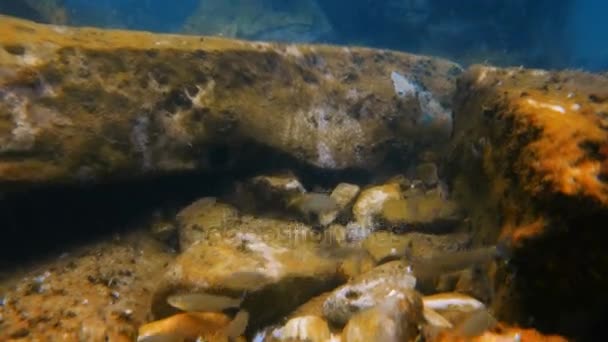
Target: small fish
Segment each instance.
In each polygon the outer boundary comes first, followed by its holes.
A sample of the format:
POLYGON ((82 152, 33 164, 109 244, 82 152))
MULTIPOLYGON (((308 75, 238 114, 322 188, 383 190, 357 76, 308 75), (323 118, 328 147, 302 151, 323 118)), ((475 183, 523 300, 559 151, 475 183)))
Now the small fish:
POLYGON ((337 202, 327 194, 317 193, 302 193, 304 194, 299 194, 290 200, 287 206, 290 207, 295 208, 305 215, 309 216, 312 214, 318 215, 324 213, 333 211, 339 209, 337 202))
POLYGON ((423 301, 424 307, 435 310, 444 310, 453 309, 465 312, 468 312, 485 308, 485 304, 474 298, 465 294, 454 292, 446 292, 444 293, 440 293, 424 296, 423 301))
POLYGON ((249 318, 249 313, 245 310, 240 310, 233 319, 224 330, 225 335, 227 336, 229 341, 232 341, 240 336, 244 334, 248 324, 249 318))
POLYGON ((228 288, 238 289, 239 288, 244 289, 248 289, 248 291, 253 291, 257 290, 266 285, 270 283, 272 279, 268 276, 260 272, 252 271, 239 271, 231 274, 221 282, 228 288))
POLYGON ((493 329, 498 323, 497 321, 490 313, 487 309, 481 309, 474 312, 468 317, 454 328, 454 333, 458 335, 466 338, 470 338, 478 336, 489 330, 493 329))
POLYGON ((429 258, 417 259, 407 258, 408 253, 406 250, 406 259, 410 260, 413 273, 418 279, 424 279, 433 278, 445 274, 463 270, 475 265, 482 264, 498 257, 502 257, 503 254, 497 246, 492 246, 488 247, 481 247, 473 250, 452 252, 440 254, 429 258))
POLYGON ((234 298, 224 296, 201 293, 189 293, 185 294, 170 295, 167 299, 168 304, 178 309, 188 312, 216 312, 231 308, 235 308, 241 305, 243 298, 234 299, 234 298))
POLYGON ((453 328, 453 326, 449 321, 436 311, 432 309, 425 306, 423 310, 423 313, 425 321, 429 324, 435 327, 440 328, 453 328))

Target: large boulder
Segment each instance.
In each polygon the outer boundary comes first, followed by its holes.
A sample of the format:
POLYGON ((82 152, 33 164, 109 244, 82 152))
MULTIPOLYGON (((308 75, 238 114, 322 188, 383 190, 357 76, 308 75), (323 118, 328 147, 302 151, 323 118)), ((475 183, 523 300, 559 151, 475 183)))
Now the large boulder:
POLYGON ((302 45, 281 45, 192 36, 162 35, 140 32, 47 26, 2 16, 0 23, 0 182, 64 182, 108 180, 191 170, 222 170, 236 165, 252 167, 264 165, 264 159, 274 153, 326 169, 371 168, 381 163, 389 151, 414 152, 420 148, 441 145, 451 134, 451 101, 460 67, 442 59, 374 49, 302 45))
POLYGON ((178 216, 183 251, 168 268, 162 280, 158 285, 151 304, 151 311, 156 319, 167 317, 179 311, 168 303, 168 297, 175 295, 204 293, 243 299, 241 307, 250 313, 249 329, 258 329, 286 315, 311 298, 332 289, 346 280, 340 268, 342 261, 336 257, 324 257, 319 248, 319 239, 310 227, 292 220, 288 221, 268 218, 258 218, 247 215, 235 216, 229 206, 203 199, 196 202, 182 211, 178 216), (269 302, 274 306, 269 311, 269 302))
POLYGON ((608 77, 572 71, 555 72, 518 68, 502 69, 484 66, 474 66, 461 78, 456 99, 454 141, 448 168, 453 178, 454 197, 468 210, 468 224, 473 233, 474 244, 495 241, 500 238, 512 245, 512 258, 507 265, 503 264, 491 274, 495 280, 497 297, 494 306, 501 318, 526 325, 532 316, 539 329, 558 332, 582 339, 595 329, 602 331, 601 318, 608 301, 605 289, 608 284, 608 264, 604 254, 607 238, 605 224, 608 214, 608 77))

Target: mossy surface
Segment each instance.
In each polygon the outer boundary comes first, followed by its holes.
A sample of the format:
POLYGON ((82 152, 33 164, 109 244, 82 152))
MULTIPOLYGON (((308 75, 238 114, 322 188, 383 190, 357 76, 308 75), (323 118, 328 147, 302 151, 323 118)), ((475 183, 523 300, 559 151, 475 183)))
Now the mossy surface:
POLYGON ((208 37, 161 35, 139 32, 46 26, 2 16, 0 27, 0 182, 63 182, 136 177, 143 174, 215 168, 214 161, 208 155, 210 146, 255 143, 289 155, 313 166, 330 169, 370 168, 382 162, 388 151, 401 145, 403 154, 445 142, 451 130, 451 116, 429 125, 419 122, 424 115, 418 104, 397 96, 390 75, 395 71, 422 85, 442 104, 449 107, 460 67, 445 60, 381 50, 325 46, 268 44, 208 37))
POLYGON ((594 318, 602 316, 599 306, 591 303, 608 303, 608 298, 604 293, 608 280, 607 265, 602 255, 606 240, 604 225, 608 210, 608 195, 606 142, 608 138, 607 111, 608 79, 602 76, 570 71, 554 72, 520 69, 500 69, 475 65, 460 79, 455 104, 455 130, 449 158, 455 198, 469 210, 468 224, 478 243, 493 243, 500 239, 510 239, 514 249, 510 268, 502 268, 496 273, 497 295, 495 306, 502 318, 529 325, 531 316, 539 328, 578 337, 594 328, 594 318), (574 311, 581 319, 565 318, 574 311))

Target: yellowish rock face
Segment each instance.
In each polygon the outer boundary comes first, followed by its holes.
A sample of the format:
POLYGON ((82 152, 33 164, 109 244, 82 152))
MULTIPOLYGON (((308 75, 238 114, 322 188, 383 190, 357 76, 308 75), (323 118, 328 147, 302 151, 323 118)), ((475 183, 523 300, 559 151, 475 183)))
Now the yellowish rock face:
MULTIPOLYGON (((449 156, 455 196, 468 212, 468 225, 475 237, 474 244, 503 239, 513 244, 515 257, 512 264, 517 270, 516 277, 503 263, 490 272, 497 289, 493 308, 499 317, 523 323, 530 315, 543 318, 545 324, 559 320, 560 313, 541 304, 556 298, 564 298, 559 304, 572 312, 581 312, 581 322, 591 322, 599 313, 590 309, 601 298, 608 283, 606 273, 580 272, 580 264, 586 264, 585 269, 608 270, 605 254, 605 242, 597 236, 603 236, 608 200, 607 108, 608 78, 604 75, 570 71, 549 71, 514 68, 503 69, 477 65, 470 68, 461 78, 455 102, 455 126, 452 150, 449 156), (586 295, 572 297, 573 292, 586 295), (532 278, 543 281, 528 282, 532 278)), ((564 323, 559 325, 564 333, 573 334, 586 329, 577 324, 564 323)))
POLYGON ((243 215, 231 223, 216 227, 206 226, 203 220, 212 209, 199 203, 182 212, 182 229, 188 229, 196 224, 201 228, 200 240, 196 241, 176 258, 174 263, 169 266, 163 279, 156 291, 151 309, 156 318, 162 318, 178 311, 168 306, 167 299, 171 294, 200 292, 222 295, 234 298, 240 298, 244 295, 241 307, 249 311, 251 327, 259 328, 287 314, 310 298, 336 286, 343 280, 339 270, 340 260, 336 258, 323 258, 318 251, 318 243, 309 227, 297 222, 260 218, 243 215), (270 302, 275 303, 271 311, 267 306, 270 302))
POLYGON ((207 170, 234 167, 240 162, 263 162, 264 154, 258 153, 263 147, 318 167, 330 169, 370 168, 381 162, 395 139, 430 147, 446 142, 451 128, 451 116, 445 113, 432 122, 427 122, 413 93, 402 97, 391 79, 392 72, 397 70, 404 80, 416 79, 425 89, 425 100, 450 104, 460 67, 444 60, 387 51, 344 47, 256 43, 208 37, 161 35, 139 32, 46 26, 2 16, 0 25, 0 86, 3 90, 0 105, 0 180, 12 182, 62 182, 103 180, 188 170, 207 170), (217 158, 218 151, 226 151, 228 158, 217 158))
POLYGON ((166 336, 167 340, 179 340, 194 340, 201 337, 215 341, 227 340, 227 337, 223 334, 223 330, 229 325, 230 318, 224 314, 220 313, 203 313, 194 312, 190 313, 180 313, 162 320, 152 322, 142 325, 139 329, 138 340, 146 341, 148 339, 153 342, 155 336, 166 336))
POLYGON ((144 233, 139 232, 123 236, 120 241, 107 241, 88 244, 61 259, 39 265, 39 272, 14 280, 14 288, 2 293, 4 303, 0 308, 0 340, 46 341, 51 340, 76 341, 80 340, 95 341, 111 340, 116 341, 132 341, 137 335, 138 326, 147 321, 151 296, 165 265, 173 257, 162 249, 160 245, 144 233))
POLYGON ((401 186, 397 183, 387 183, 389 184, 371 187, 362 191, 359 195, 353 207, 353 214, 357 222, 363 227, 372 227, 374 222, 375 216, 381 213, 383 205, 388 201, 393 200, 398 200, 402 198, 401 186))

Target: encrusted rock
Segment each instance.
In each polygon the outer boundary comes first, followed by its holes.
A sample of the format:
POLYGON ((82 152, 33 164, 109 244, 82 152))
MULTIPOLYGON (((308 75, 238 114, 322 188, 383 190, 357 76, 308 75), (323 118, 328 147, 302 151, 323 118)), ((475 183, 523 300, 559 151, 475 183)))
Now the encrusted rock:
POLYGON ((74 341, 133 341, 137 334, 138 327, 147 321, 149 309, 147 304, 166 264, 171 258, 155 240, 139 232, 127 236, 123 236, 120 240, 85 246, 60 259, 41 266, 41 272, 16 281, 16 287, 5 293, 0 308, 0 340, 46 341, 51 340, 74 341))
POLYGON ((456 202, 443 198, 438 192, 425 192, 411 195, 406 198, 398 199, 391 199, 384 202, 382 206, 381 216, 390 226, 417 227, 425 228, 430 231, 439 231, 448 229, 460 220, 460 208, 456 202))
POLYGON ((283 327, 278 329, 273 332, 273 337, 279 341, 299 341, 322 342, 327 342, 331 337, 331 333, 327 322, 322 318, 318 316, 301 316, 290 319, 283 327))
POLYGON ((252 329, 259 328, 288 313, 307 300, 338 285, 341 280, 338 269, 340 263, 338 259, 324 258, 319 255, 317 241, 310 228, 297 222, 272 219, 260 219, 242 215, 238 223, 207 235, 206 239, 196 242, 183 252, 168 269, 154 296, 152 311, 156 318, 162 318, 176 311, 167 304, 167 297, 173 294, 190 293, 211 293, 236 298, 245 295, 241 307, 250 313, 250 325, 252 329), (273 303, 272 310, 268 310, 268 303, 273 303))
POLYGON ((420 295, 414 289, 416 284, 416 280, 408 271, 406 265, 398 261, 393 261, 377 267, 368 272, 356 277, 348 283, 336 289, 325 301, 323 308, 324 315, 331 322, 340 325, 344 325, 356 313, 372 307, 382 302, 386 296, 390 294, 413 301, 420 295))
POLYGON ((380 261, 388 258, 403 257, 407 248, 409 256, 417 258, 423 258, 432 257, 434 253, 451 252, 465 249, 469 244, 471 239, 469 235, 465 233, 456 233, 441 235, 419 233, 415 232, 403 234, 395 234, 388 232, 381 231, 372 233, 362 244, 371 253, 375 260, 380 261))
POLYGON ((243 198, 236 198, 237 202, 243 206, 257 211, 278 212, 284 211, 288 208, 290 203, 297 196, 306 192, 306 190, 297 177, 290 173, 283 173, 271 175, 262 175, 254 177, 239 185, 236 196, 245 197, 243 198), (242 203, 247 200, 253 203, 242 203))
MULTIPOLYGON (((157 339, 176 340, 180 341, 202 339, 206 341, 228 341, 225 331, 229 327, 231 320, 228 316, 222 313, 217 313, 205 312, 203 313, 193 312, 191 313, 180 313, 167 318, 142 325, 139 329, 138 342, 156 341, 157 339)), ((247 341, 242 336, 235 341, 247 341)))
POLYGON ((179 235, 179 239, 180 249, 185 250, 198 241, 208 239, 211 235, 221 234, 222 230, 228 229, 239 222, 240 219, 238 211, 230 205, 218 202, 215 198, 208 197, 197 200, 179 212, 177 216, 179 235))
POLYGON ((358 197, 353 208, 353 214, 357 223, 364 229, 373 229, 375 216, 381 213, 385 202, 392 200, 397 200, 402 199, 401 187, 399 183, 388 183, 384 185, 374 186, 363 190, 358 197))
POLYGON ((336 203, 339 208, 330 212, 321 214, 319 218, 321 224, 326 226, 334 222, 340 213, 341 212, 348 208, 359 193, 360 187, 356 185, 352 184, 344 183, 339 183, 336 187, 332 192, 330 196, 336 203))
POLYGON ((394 294, 390 294, 374 306, 363 311, 356 313, 349 321, 342 333, 342 342, 351 342, 384 341, 391 342, 407 341, 417 335, 417 325, 422 322, 422 305, 419 297, 412 296, 404 297, 394 294))
POLYGON ((47 26, 3 16, 0 21, 0 155, 0 182, 90 182, 194 170, 224 170, 241 166, 261 166, 272 161, 274 157, 291 158, 326 169, 371 168, 382 162, 392 146, 425 147, 440 146, 449 138, 452 123, 450 112, 433 116, 431 121, 418 98, 450 105, 459 68, 456 64, 441 59, 373 49, 301 45, 283 45, 222 39, 218 37, 201 37, 47 26), (393 72, 425 86, 403 95, 391 78, 393 72))
POLYGON ((447 163, 443 168, 453 180, 452 193, 469 215, 468 225, 478 243, 494 241, 500 238, 510 241, 513 247, 512 259, 490 274, 495 285, 494 311, 499 317, 525 325, 532 315, 536 323, 580 340, 603 331, 594 323, 608 303, 608 274, 603 271, 581 271, 581 265, 585 265, 584 270, 608 270, 608 261, 605 256, 605 223, 608 216, 608 115, 608 80, 605 76, 571 71, 549 71, 518 68, 496 68, 478 65, 470 68, 460 81, 455 103, 455 123, 454 140, 447 163), (577 312, 577 321, 562 319, 564 312, 577 312), (554 310, 543 303, 559 301, 561 310, 554 310))

